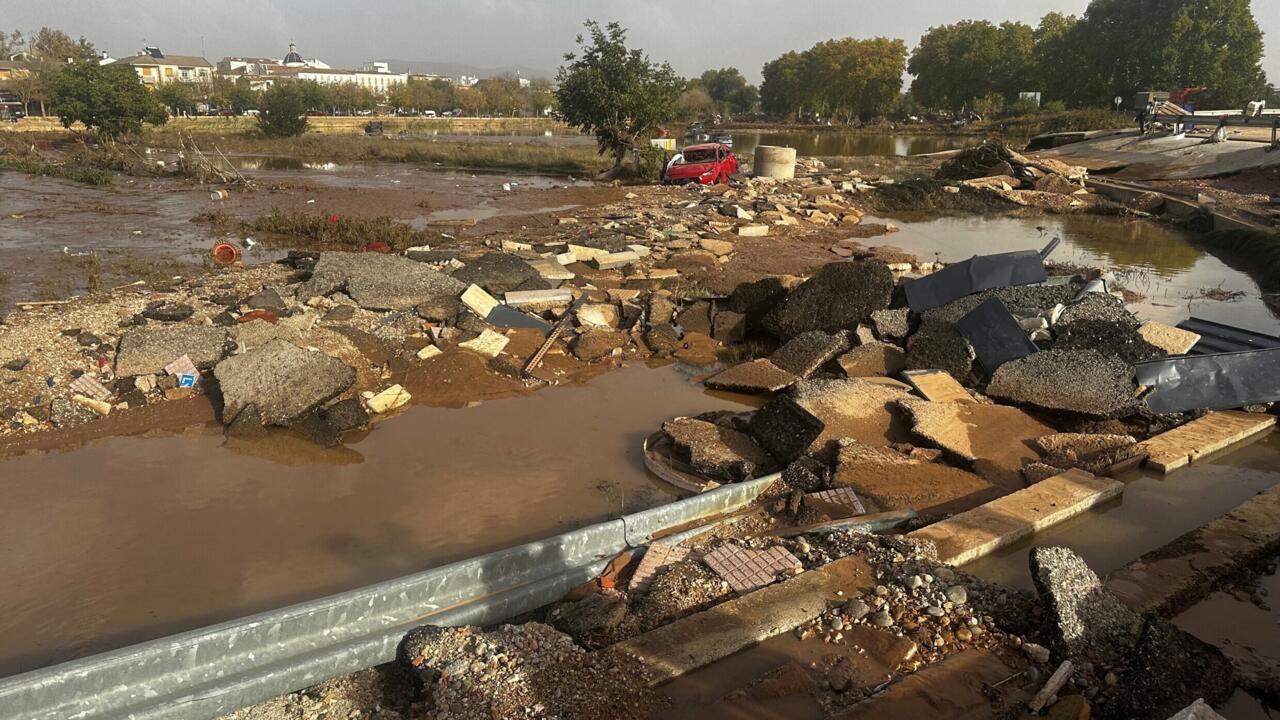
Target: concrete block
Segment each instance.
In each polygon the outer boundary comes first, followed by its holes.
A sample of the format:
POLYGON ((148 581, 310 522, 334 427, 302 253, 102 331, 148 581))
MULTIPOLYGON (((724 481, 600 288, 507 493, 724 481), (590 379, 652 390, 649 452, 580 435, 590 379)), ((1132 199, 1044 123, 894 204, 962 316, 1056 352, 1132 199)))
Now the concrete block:
POLYGON ((486 357, 493 358, 500 354, 510 341, 507 336, 486 328, 477 338, 459 344, 459 347, 465 348, 486 357))
POLYGON ((591 263, 597 268, 602 270, 611 269, 615 269, 627 266, 640 260, 640 255, 633 251, 629 250, 615 253, 610 253, 592 258, 591 263))
POLYGON ((477 285, 472 284, 464 291, 460 297, 461 302, 481 318, 487 317, 492 310, 500 304, 493 296, 477 285))
POLYGON ((763 237, 768 235, 769 229, 769 225, 756 225, 747 225, 736 227, 736 233, 742 237, 763 237))
POLYGON ((508 292, 504 295, 507 306, 515 308, 567 305, 572 304, 573 298, 572 293, 568 290, 536 290, 508 292))

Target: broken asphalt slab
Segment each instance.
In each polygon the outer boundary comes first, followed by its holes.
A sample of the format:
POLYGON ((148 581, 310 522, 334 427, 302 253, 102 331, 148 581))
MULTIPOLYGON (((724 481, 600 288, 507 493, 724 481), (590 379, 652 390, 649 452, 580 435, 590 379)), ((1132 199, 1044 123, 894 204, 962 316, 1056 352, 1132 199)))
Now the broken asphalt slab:
POLYGON ((257 413, 262 424, 286 426, 351 387, 356 378, 356 371, 338 359, 299 347, 281 339, 276 339, 259 348, 224 360, 213 369, 222 389, 224 406, 222 415, 224 423, 231 424, 247 409, 257 413))
POLYGON ((679 418, 663 423, 663 430, 671 437, 677 456, 703 475, 718 481, 738 482, 766 475, 776 469, 776 462, 756 444, 749 435, 702 420, 690 418, 679 418))
POLYGON ((799 378, 795 375, 780 368, 767 359, 756 359, 733 366, 707 379, 704 384, 711 389, 752 394, 765 394, 779 391, 793 385, 799 378))
POLYGON ((1121 360, 1089 350, 1048 350, 1006 363, 995 373, 986 391, 993 397, 1052 410, 1061 410, 1105 418, 1123 417, 1135 413, 1138 407, 1137 386, 1133 383, 1131 366, 1121 360))
POLYGON ((852 438, 881 448, 907 438, 904 423, 891 409, 893 401, 910 396, 905 391, 861 379, 816 379, 797 382, 786 394, 777 396, 755 413, 749 424, 749 432, 764 449, 781 462, 791 462, 803 454, 826 453, 833 450, 834 441, 840 438, 852 438))
POLYGON ((882 262, 838 262, 823 266, 808 280, 797 287, 764 317, 764 327, 779 338, 786 340, 808 331, 817 330, 834 333, 844 330, 853 331, 860 324, 868 322, 872 313, 888 307, 894 283, 892 274, 882 262))
POLYGON ((785 371, 803 378, 807 378, 836 357, 849 349, 851 341, 850 332, 844 331, 832 334, 816 330, 802 333, 789 340, 769 357, 770 362, 785 371))
POLYGON ((224 357, 228 335, 224 328, 213 326, 161 326, 131 329, 123 335, 119 343, 115 360, 115 373, 119 377, 162 373, 167 364, 186 354, 199 369, 211 367, 224 357))
POLYGON ((342 289, 361 307, 372 310, 407 310, 423 303, 439 302, 442 298, 456 298, 466 289, 467 284, 418 262, 399 256, 377 253, 324 252, 318 261, 310 279, 298 286, 296 293, 298 300, 304 302, 315 296, 326 296, 342 289))

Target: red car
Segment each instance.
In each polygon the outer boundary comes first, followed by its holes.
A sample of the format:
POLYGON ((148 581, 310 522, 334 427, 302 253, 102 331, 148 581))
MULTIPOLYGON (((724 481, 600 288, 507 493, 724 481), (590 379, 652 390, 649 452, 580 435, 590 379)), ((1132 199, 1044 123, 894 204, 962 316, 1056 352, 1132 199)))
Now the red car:
POLYGON ((689 146, 683 149, 668 165, 663 174, 662 182, 672 184, 684 184, 696 182, 703 185, 709 185, 727 181, 738 169, 738 160, 730 148, 724 144, 710 143, 689 146))

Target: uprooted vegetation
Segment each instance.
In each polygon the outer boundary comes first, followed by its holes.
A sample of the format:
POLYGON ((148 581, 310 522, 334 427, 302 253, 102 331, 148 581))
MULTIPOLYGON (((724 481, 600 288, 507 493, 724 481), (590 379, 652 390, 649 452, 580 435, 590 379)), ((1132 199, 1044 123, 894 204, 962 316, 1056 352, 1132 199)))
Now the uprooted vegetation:
MULTIPOLYGON (((387 216, 369 217, 340 216, 335 214, 274 211, 270 214, 241 222, 240 229, 246 233, 264 233, 286 242, 306 246, 363 248, 376 243, 383 243, 396 250, 431 244, 442 238, 439 232, 416 229, 411 225, 387 216)), ((196 217, 197 220, 225 226, 227 219, 214 213, 196 217)))

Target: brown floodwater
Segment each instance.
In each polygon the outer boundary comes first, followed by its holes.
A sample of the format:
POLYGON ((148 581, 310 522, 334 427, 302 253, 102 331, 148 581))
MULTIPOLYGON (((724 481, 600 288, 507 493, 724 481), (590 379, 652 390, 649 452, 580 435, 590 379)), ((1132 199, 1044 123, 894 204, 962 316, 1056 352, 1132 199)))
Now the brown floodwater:
POLYGON ((857 133, 837 130, 827 131, 791 131, 771 132, 738 130, 732 132, 735 153, 740 157, 752 157, 758 145, 786 146, 795 148, 800 156, 830 157, 835 156, 907 156, 933 153, 962 148, 980 142, 977 137, 950 135, 916 135, 901 133, 857 133))
POLYGON ((683 364, 651 369, 641 365, 606 373, 584 385, 550 388, 529 396, 492 401, 461 409, 414 406, 341 449, 324 450, 284 434, 255 442, 225 440, 220 426, 194 425, 164 437, 115 437, 67 450, 25 454, 0 460, 0 618, 0 677, 18 672, 408 574, 671 501, 675 496, 642 468, 641 443, 663 421, 679 415, 741 406, 728 395, 706 393, 683 364))
MULTIPOLYGON (((1247 259, 1212 253, 1195 242, 1195 235, 1165 224, 1138 219, 1083 214, 1028 217, 969 216, 923 219, 909 215, 893 221, 900 231, 867 244, 892 245, 916 254, 923 260, 960 261, 976 255, 1042 248, 1056 237, 1062 240, 1049 261, 1112 269, 1125 287, 1146 297, 1130 307, 1141 318, 1176 324, 1192 315, 1268 333, 1280 332, 1280 320, 1262 299, 1257 282, 1248 273, 1247 259), (1219 289, 1244 293, 1235 301, 1195 299, 1202 289, 1219 289)), ((869 217, 868 222, 885 222, 869 217)))

